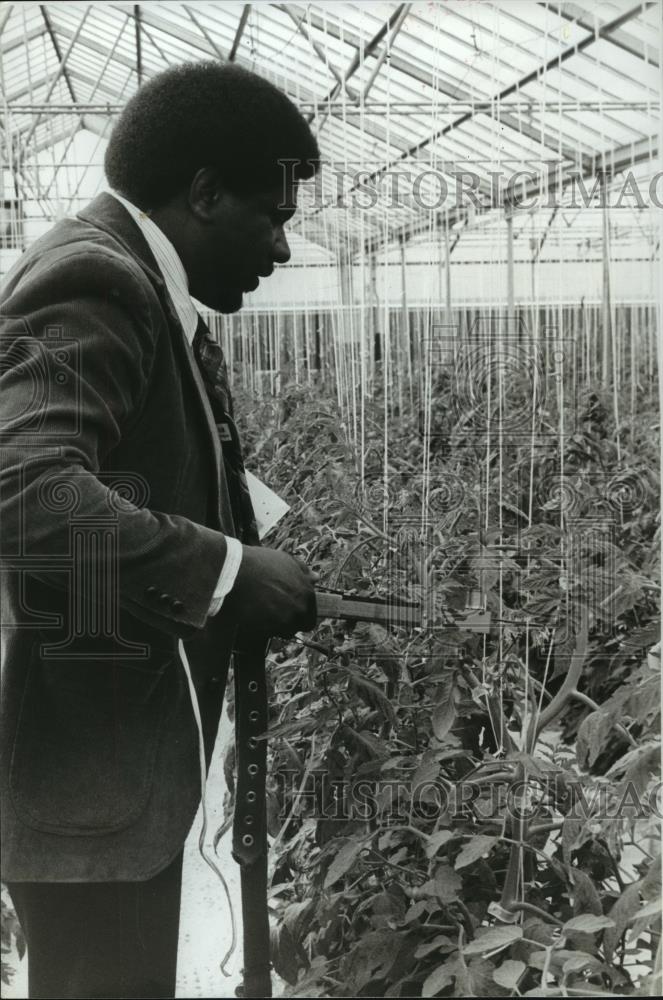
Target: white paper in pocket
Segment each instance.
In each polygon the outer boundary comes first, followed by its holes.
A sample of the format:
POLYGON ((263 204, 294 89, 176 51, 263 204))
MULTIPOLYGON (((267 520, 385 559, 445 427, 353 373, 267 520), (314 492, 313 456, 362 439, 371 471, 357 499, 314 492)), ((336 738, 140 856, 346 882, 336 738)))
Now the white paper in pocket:
POLYGON ((289 510, 290 506, 280 497, 250 472, 246 471, 247 482, 255 514, 259 537, 261 541, 265 536, 289 510))

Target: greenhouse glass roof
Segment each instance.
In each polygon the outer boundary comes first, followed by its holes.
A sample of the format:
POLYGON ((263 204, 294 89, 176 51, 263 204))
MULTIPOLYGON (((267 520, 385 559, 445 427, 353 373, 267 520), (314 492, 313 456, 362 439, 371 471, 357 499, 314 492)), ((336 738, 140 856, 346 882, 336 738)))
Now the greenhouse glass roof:
MULTIPOLYGON (((80 166, 70 160, 80 131, 98 136, 98 163, 115 114, 141 81, 172 64, 206 58, 233 60, 271 79, 294 99, 317 131, 325 163, 316 194, 316 208, 298 223, 307 239, 332 249, 346 242, 352 250, 384 240, 420 238, 442 214, 448 226, 462 225, 482 236, 475 219, 495 208, 491 185, 496 172, 530 171, 518 184, 518 197, 525 198, 551 183, 575 209, 566 184, 571 176, 591 178, 601 169, 608 171, 607 184, 620 185, 629 171, 645 187, 657 170, 660 85, 658 4, 628 0, 549 2, 448 0, 441 3, 138 3, 7 3, 0 14, 5 163, 25 198, 40 204, 46 215, 43 170, 49 156, 53 174, 80 166), (381 199, 368 213, 344 209, 343 198, 358 187, 351 173, 361 168, 376 182, 400 167, 414 164, 419 172, 419 188, 408 186, 386 217, 381 199), (457 177, 466 169, 476 178, 476 198, 462 200, 457 177)), ((545 233, 550 211, 516 223, 545 233)), ((75 207, 80 192, 70 183, 69 207, 75 207)))

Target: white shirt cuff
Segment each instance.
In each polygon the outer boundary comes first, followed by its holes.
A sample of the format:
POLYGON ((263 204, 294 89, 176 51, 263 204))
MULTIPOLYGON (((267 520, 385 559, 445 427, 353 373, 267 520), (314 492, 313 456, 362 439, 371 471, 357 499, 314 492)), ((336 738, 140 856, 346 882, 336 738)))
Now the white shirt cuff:
POLYGON ((221 607, 224 599, 233 587, 241 564, 243 551, 241 542, 235 538, 226 536, 227 551, 223 566, 215 589, 208 614, 213 615, 217 614, 221 607))

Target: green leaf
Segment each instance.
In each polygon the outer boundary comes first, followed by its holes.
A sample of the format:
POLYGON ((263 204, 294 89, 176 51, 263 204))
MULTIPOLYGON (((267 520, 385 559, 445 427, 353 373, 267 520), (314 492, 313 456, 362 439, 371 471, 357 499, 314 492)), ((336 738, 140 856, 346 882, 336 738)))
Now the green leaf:
POLYGON ((563 927, 563 933, 570 933, 581 932, 586 933, 595 933, 606 928, 614 927, 614 921, 608 917, 589 914, 585 914, 573 918, 566 922, 563 927))
POLYGON ((427 998, 436 996, 440 991, 452 983, 455 977, 458 967, 458 963, 457 959, 452 959, 441 965, 431 973, 427 977, 422 986, 421 994, 422 998, 427 998))
POLYGON ((502 965, 497 968, 493 974, 494 981, 507 989, 512 990, 516 988, 524 971, 526 970, 526 966, 524 962, 517 960, 506 960, 502 965))
POLYGON ((275 724, 268 729, 268 737, 273 738, 297 735, 306 735, 314 731, 317 725, 316 719, 310 717, 306 717, 275 724))
POLYGON ((412 780, 412 785, 413 789, 417 789, 417 787, 433 783, 437 780, 440 770, 440 765, 438 761, 435 757, 428 755, 424 755, 424 757, 414 773, 412 780))
POLYGON ((448 864, 444 863, 438 866, 435 873, 434 881, 435 893, 442 903, 447 904, 457 901, 459 892, 462 887, 462 879, 448 864))
POLYGON ((447 951, 455 949, 456 944, 447 937, 443 935, 439 935, 431 941, 418 946, 415 952, 415 959, 421 959, 436 951, 441 950, 447 951))
POLYGON ((435 737, 440 741, 444 740, 456 720, 457 710, 455 702, 451 696, 451 692, 445 692, 444 700, 434 708, 432 719, 432 726, 435 737))
POLYGON ((448 830, 441 830, 434 833, 429 836, 426 845, 426 856, 430 859, 434 856, 441 847, 458 834, 454 831, 448 830))
POLYGON ((499 950, 522 938, 523 932, 521 926, 503 926, 489 929, 483 934, 463 947, 463 952, 464 956, 473 955, 485 954, 489 952, 499 950))
POLYGON ((566 816, 563 822, 562 835, 562 846, 564 861, 570 865, 572 852, 579 849, 585 841, 591 837, 591 833, 585 829, 585 824, 583 820, 570 816, 566 816))
POLYGON ((460 852, 455 861, 455 868, 458 870, 471 864, 488 854, 497 843, 499 838, 483 835, 475 835, 469 842, 460 852))
POLYGON ((459 997, 496 997, 503 995, 502 988, 496 985, 493 978, 494 968, 492 962, 482 959, 475 959, 468 965, 460 964, 456 974, 455 987, 455 994, 459 997))
POLYGON ((394 708, 391 702, 386 696, 381 688, 373 681, 357 673, 352 673, 351 681, 351 685, 366 704, 371 708, 379 709, 385 718, 394 726, 396 719, 394 708))
POLYGON ((309 931, 309 920, 312 914, 315 910, 315 902, 313 899, 290 903, 283 913, 282 918, 283 925, 288 928, 293 940, 299 944, 309 931))
POLYGON ((417 920, 418 920, 429 912, 429 899, 422 899, 414 903, 408 910, 403 920, 403 924, 409 924, 417 920))
POLYGON ((555 948, 551 952, 545 951, 539 951, 530 955, 528 964, 542 972, 544 968, 548 968, 556 974, 561 971, 566 962, 580 958, 582 959, 582 968, 594 963, 601 967, 601 962, 594 956, 586 952, 582 951, 555 948))
POLYGON ((342 846, 332 862, 326 874, 324 882, 324 888, 328 889, 351 869, 358 857, 362 849, 363 843, 356 841, 348 840, 342 846))
POLYGON ((602 709, 593 712, 584 719, 579 727, 577 736, 576 753, 579 766, 584 770, 590 769, 605 748, 608 742, 614 734, 614 721, 612 714, 602 709))
POLYGON ((607 962, 611 962, 615 950, 629 923, 640 909, 640 890, 639 883, 633 883, 626 888, 616 901, 609 912, 609 916, 614 922, 614 928, 606 928, 602 941, 603 951, 607 962))
POLYGON ((574 915, 578 916, 585 913, 590 913, 599 916, 603 916, 603 909, 600 896, 591 878, 584 872, 578 869, 571 869, 571 878, 573 882, 575 890, 574 897, 574 915))
POLYGON ((274 964, 274 968, 279 976, 293 986, 297 981, 300 968, 307 966, 307 959, 305 953, 293 939, 287 926, 282 924, 278 927, 270 928, 270 956, 274 964))
POLYGON ((649 927, 654 920, 661 920, 662 912, 661 900, 645 903, 634 916, 634 921, 633 926, 629 933, 628 938, 629 942, 635 940, 643 930, 649 927))
POLYGON ((371 980, 384 978, 392 967, 398 956, 400 946, 404 936, 391 930, 380 929, 363 935, 350 953, 344 967, 344 974, 351 989, 354 989, 356 994, 371 980))
POLYGON ((562 967, 562 971, 564 975, 580 972, 587 969, 594 971, 602 967, 602 963, 594 956, 587 953, 578 952, 573 954, 565 960, 562 967))

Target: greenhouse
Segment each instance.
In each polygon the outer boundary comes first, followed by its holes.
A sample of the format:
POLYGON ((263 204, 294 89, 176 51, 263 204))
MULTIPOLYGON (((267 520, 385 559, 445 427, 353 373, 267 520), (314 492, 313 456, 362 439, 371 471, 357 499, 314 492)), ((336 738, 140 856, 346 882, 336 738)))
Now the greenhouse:
POLYGON ((661 995, 660 594, 660 351, 662 268, 663 6, 659 0, 421 0, 414 2, 5 2, 0 8, 0 441, 0 556, 3 614, 3 996, 155 996, 440 997, 661 995))

